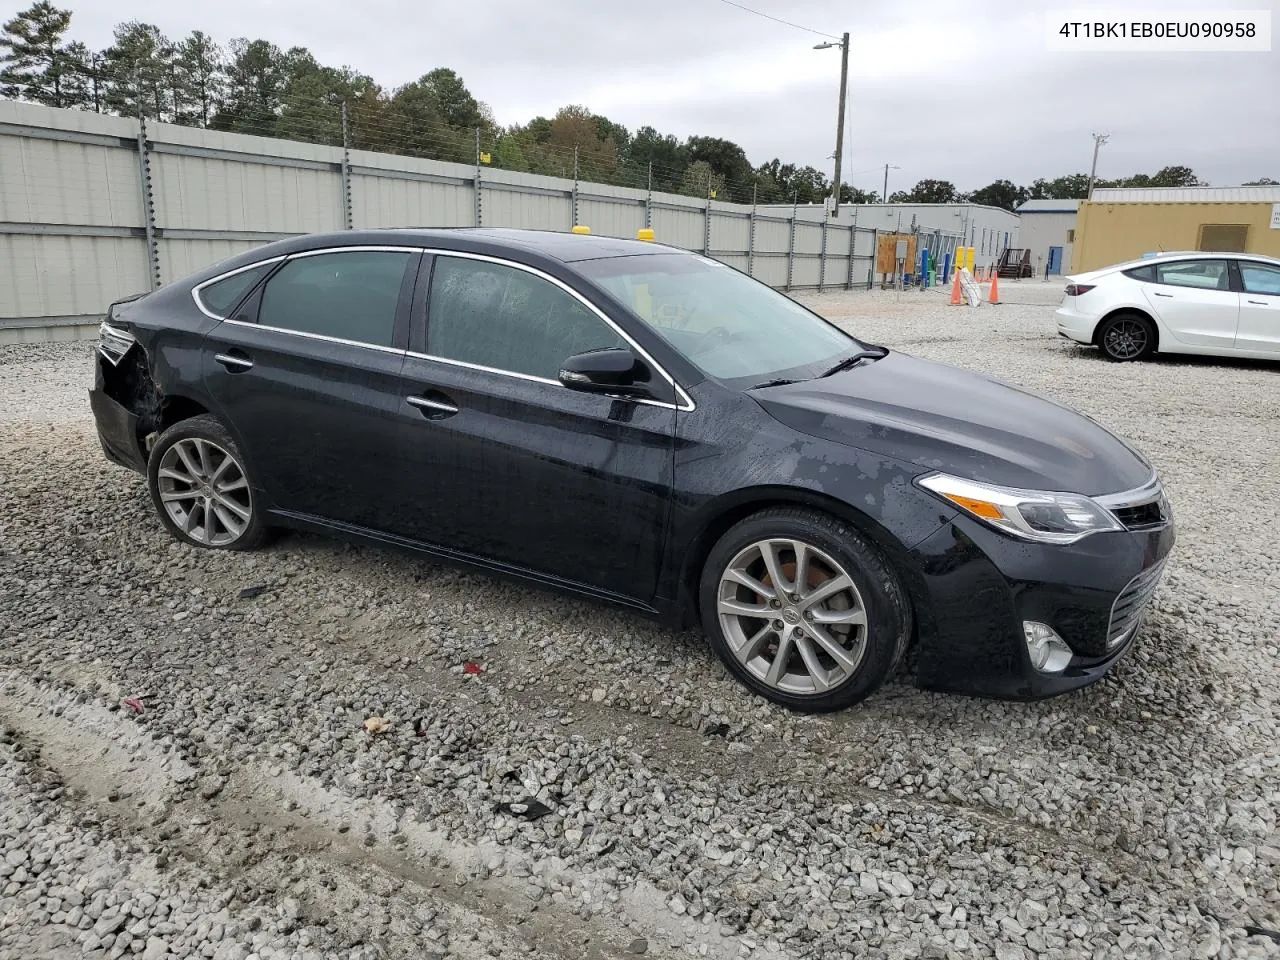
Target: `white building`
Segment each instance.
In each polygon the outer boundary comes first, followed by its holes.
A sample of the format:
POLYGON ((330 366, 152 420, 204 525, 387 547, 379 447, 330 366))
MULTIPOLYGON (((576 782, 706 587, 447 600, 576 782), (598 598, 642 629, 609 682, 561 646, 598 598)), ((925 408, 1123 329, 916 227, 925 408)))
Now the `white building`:
POLYGON ((1080 200, 1072 199, 1034 199, 1023 202, 1017 209, 1021 222, 1019 247, 1030 248, 1033 268, 1037 277, 1062 274, 1070 270, 1072 262, 1072 246, 1075 240, 1076 221, 1080 200))

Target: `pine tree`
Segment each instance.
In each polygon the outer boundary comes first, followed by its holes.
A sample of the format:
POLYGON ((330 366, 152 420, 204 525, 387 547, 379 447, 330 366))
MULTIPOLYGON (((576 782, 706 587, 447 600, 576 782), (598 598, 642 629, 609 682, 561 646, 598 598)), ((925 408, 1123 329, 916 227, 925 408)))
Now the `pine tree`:
POLYGON ((55 107, 74 105, 74 91, 68 89, 69 76, 74 73, 63 39, 71 20, 71 11, 56 8, 46 0, 39 1, 3 25, 0 43, 0 95, 15 99, 23 99, 55 107))
POLYGON ((226 64, 224 52, 206 33, 196 30, 175 47, 172 72, 175 104, 174 121, 181 124, 208 127, 223 101, 226 91, 226 64))

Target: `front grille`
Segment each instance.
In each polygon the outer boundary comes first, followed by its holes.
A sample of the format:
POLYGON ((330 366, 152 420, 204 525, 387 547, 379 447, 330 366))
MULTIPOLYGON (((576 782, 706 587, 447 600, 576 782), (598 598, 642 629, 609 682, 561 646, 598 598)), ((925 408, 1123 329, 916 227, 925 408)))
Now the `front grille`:
POLYGON ((1128 529, 1135 530, 1160 526, 1166 522, 1167 518, 1162 499, 1156 499, 1145 503, 1115 508, 1111 511, 1118 521, 1128 529))
POLYGON ((1149 601, 1159 585, 1166 561, 1161 562, 1141 572, 1122 590, 1113 604, 1107 637, 1107 648, 1110 650, 1125 640, 1137 625, 1149 601))

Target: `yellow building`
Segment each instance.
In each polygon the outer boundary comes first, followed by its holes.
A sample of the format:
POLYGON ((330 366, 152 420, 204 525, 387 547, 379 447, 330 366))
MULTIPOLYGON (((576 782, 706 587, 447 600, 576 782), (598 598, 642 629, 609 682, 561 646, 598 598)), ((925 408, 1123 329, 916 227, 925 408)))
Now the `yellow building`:
POLYGON ((1076 221, 1071 269, 1073 273, 1082 273, 1140 257, 1145 253, 1179 251, 1247 252, 1280 257, 1280 186, 1245 187, 1133 188, 1094 189, 1091 200, 1080 203, 1076 221))

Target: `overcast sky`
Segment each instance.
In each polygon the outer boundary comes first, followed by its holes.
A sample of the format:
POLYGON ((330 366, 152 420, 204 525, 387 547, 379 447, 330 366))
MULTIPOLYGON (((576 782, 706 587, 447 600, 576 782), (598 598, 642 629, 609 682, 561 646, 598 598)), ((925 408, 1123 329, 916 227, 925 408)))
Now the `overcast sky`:
MULTIPOLYGON (((927 177, 950 179, 964 191, 1003 177, 1020 183, 1089 169, 1093 130, 1112 134, 1099 162, 1099 175, 1108 178, 1184 163, 1215 185, 1280 174, 1280 42, 1268 53, 1190 54, 1059 53, 1046 50, 1044 11, 1084 5, 1031 0, 745 0, 745 5, 829 34, 852 34, 845 180, 878 191, 888 161, 891 192, 927 177)), ((99 49, 109 44, 114 23, 133 18, 156 24, 172 38, 202 28, 222 43, 237 35, 268 39, 282 48, 304 45, 323 63, 352 66, 390 89, 441 65, 455 69, 502 124, 516 123, 576 102, 631 128, 651 124, 664 133, 715 135, 741 143, 754 165, 775 157, 831 171, 839 80, 839 50, 812 50, 824 38, 743 12, 721 0, 460 0, 102 0, 60 0, 74 11, 71 36, 99 49)), ((1268 9, 1280 25, 1280 0, 1166 0, 1158 4, 1129 0, 1125 9, 1268 9)), ((29 3, 0 0, 2 19, 29 3)))

